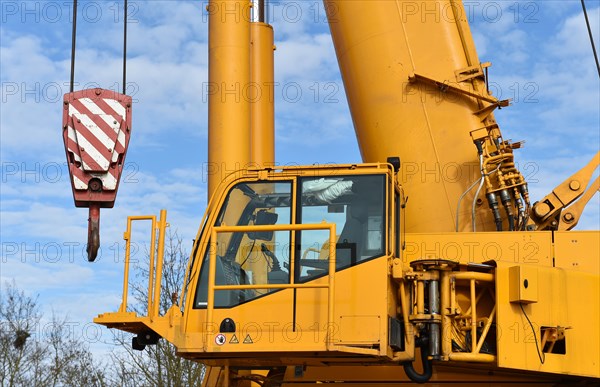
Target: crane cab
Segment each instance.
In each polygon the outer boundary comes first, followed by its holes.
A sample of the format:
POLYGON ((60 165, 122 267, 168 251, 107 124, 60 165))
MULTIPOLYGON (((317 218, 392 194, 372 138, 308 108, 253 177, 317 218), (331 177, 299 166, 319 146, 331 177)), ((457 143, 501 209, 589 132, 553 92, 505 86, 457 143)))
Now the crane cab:
POLYGON ((404 346, 400 324, 392 316, 397 316, 395 298, 387 296, 396 290, 389 281, 388 269, 396 243, 393 237, 396 224, 394 205, 401 200, 393 168, 387 164, 339 166, 332 168, 287 168, 279 172, 253 171, 230 180, 224 189, 216 193, 210 211, 194 249, 189 271, 182 324, 190 346, 177 348, 182 356, 199 359, 212 365, 265 366, 281 365, 281 359, 298 363, 333 361, 337 358, 379 361, 383 358, 391 359, 404 346))

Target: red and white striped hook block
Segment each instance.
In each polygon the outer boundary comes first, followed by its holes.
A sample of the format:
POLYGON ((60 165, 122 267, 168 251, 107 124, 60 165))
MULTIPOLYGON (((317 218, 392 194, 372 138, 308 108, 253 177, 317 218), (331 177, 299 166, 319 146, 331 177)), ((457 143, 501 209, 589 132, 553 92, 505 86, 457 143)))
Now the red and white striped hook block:
POLYGON ((97 88, 73 92, 64 95, 63 124, 63 137, 74 199, 76 207, 89 207, 88 232, 88 261, 95 261, 99 246, 99 226, 100 208, 113 208, 124 164, 131 131, 131 115, 132 97, 114 91, 97 88))

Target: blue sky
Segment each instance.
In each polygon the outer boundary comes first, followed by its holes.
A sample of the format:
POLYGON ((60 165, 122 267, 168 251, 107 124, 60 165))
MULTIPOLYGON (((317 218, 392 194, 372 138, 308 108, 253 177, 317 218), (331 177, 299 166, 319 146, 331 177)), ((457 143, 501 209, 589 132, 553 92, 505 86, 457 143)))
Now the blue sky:
MULTIPOLYGON (((0 224, 2 251, 0 281, 12 281, 32 295, 40 294, 39 301, 49 317, 52 310, 69 316, 81 334, 98 348, 96 341, 110 340, 110 334, 86 325, 99 313, 116 310, 120 302, 125 221, 128 214, 157 214, 162 207, 169 211, 169 222, 190 247, 203 213, 206 201, 207 109, 204 87, 207 80, 207 24, 204 1, 152 1, 130 0, 128 56, 128 92, 134 97, 132 138, 115 208, 101 211, 101 254, 96 264, 86 262, 87 210, 74 208, 61 135, 62 95, 68 91, 70 61, 71 1, 1 1, 0 49, 2 95, 1 116, 1 193, 0 224)), ((533 199, 539 199, 590 160, 600 146, 600 86, 579 1, 466 1, 468 16, 481 61, 491 61, 490 78, 492 89, 499 98, 513 98, 513 105, 496 113, 505 138, 527 141, 516 157, 529 181, 533 199)), ((271 2, 270 13, 276 40, 276 161, 281 164, 303 164, 358 162, 360 157, 324 13, 320 2, 308 0, 299 2, 271 2)), ((81 0, 79 6, 76 89, 98 86, 121 90, 122 2, 81 0)), ((599 195, 595 195, 581 221, 578 229, 599 229, 599 195)), ((586 1, 595 36, 596 46, 600 45, 600 2, 586 1)), ((142 240, 137 258, 145 256, 142 240)))

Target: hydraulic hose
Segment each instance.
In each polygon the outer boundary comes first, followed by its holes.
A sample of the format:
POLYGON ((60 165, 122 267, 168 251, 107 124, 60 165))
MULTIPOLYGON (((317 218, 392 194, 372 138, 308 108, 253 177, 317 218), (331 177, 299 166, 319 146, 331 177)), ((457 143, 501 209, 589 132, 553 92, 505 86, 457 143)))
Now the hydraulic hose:
POLYGON ((512 215, 508 215, 509 231, 514 231, 515 229, 514 215, 510 214, 512 215))
POLYGON ((508 221, 509 227, 509 231, 514 231, 515 227, 514 216, 512 208, 511 198, 510 195, 506 189, 500 191, 500 195, 501 201, 504 207, 507 214, 508 221))
POLYGON ((502 220, 499 209, 497 198, 495 193, 492 192, 487 194, 488 203, 490 208, 492 211, 494 218, 496 226, 497 231, 503 231, 502 228, 502 220))
POLYGON ((423 373, 419 373, 415 370, 413 366, 413 362, 407 362, 403 364, 404 371, 411 381, 416 383, 423 384, 429 381, 431 377, 433 372, 432 361, 428 359, 427 350, 427 339, 417 339, 416 344, 421 350, 421 358, 423 366, 423 373))

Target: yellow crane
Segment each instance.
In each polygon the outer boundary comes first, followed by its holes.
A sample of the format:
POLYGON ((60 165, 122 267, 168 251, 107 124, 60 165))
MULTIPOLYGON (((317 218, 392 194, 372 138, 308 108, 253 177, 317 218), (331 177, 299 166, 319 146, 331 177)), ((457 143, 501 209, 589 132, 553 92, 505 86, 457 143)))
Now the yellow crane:
POLYGON ((599 156, 540 201, 532 203, 525 179, 516 166, 513 151, 521 146, 504 139, 492 112, 509 104, 486 91, 486 63, 479 62, 462 3, 454 0, 429 2, 324 0, 325 7, 363 162, 329 167, 276 167, 273 158, 273 104, 267 98, 239 99, 226 93, 237 86, 273 87, 273 28, 264 22, 263 1, 215 0, 209 2, 209 203, 195 240, 182 290, 166 314, 158 315, 166 210, 158 217, 129 217, 125 238, 129 247, 132 221, 151 218, 159 238, 152 238, 147 316, 127 311, 129 261, 126 257, 123 301, 118 311, 97 316, 96 323, 134 333, 133 346, 140 350, 162 338, 174 344, 180 356, 207 364, 205 386, 306 386, 334 382, 362 386, 433 382, 448 385, 474 385, 599 383, 600 373, 600 232, 569 231, 600 184, 598 179, 590 184, 599 156), (422 19, 418 8, 433 5, 447 11, 443 19, 422 19))

